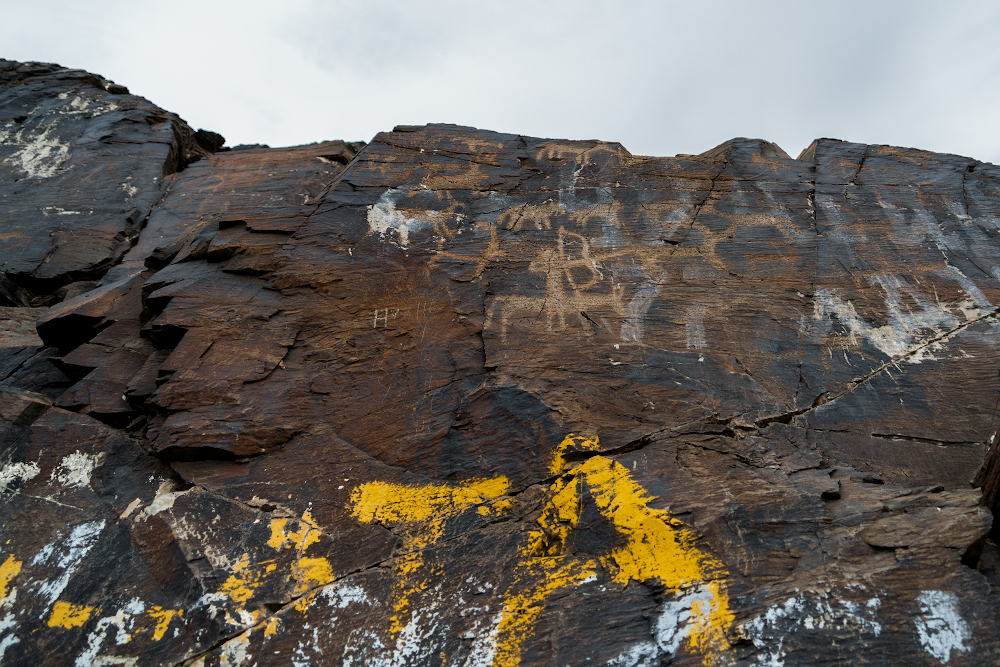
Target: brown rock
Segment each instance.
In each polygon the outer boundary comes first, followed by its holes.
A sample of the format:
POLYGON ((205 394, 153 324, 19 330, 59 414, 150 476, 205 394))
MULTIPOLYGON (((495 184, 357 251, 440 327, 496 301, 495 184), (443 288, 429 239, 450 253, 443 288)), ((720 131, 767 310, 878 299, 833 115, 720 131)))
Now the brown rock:
MULTIPOLYGON (((9 353, 0 387, 0 486, 5 540, 0 551, 0 660, 14 664, 326 664, 425 664, 798 665, 991 664, 998 661, 997 547, 989 537, 999 478, 991 438, 996 431, 1000 249, 994 240, 1000 171, 970 158, 820 139, 795 160, 771 142, 737 138, 699 156, 641 157, 612 142, 547 140, 444 125, 398 127, 365 145, 334 141, 291 148, 222 150, 221 141, 90 75, 37 64, 6 64, 4 94, 83 137, 99 136, 106 124, 132 139, 23 177, 8 199, 17 210, 48 210, 55 183, 109 165, 134 175, 138 213, 81 216, 83 244, 21 253, 1 280, 0 342, 9 353), (121 104, 85 118, 58 106, 77 95, 89 105, 121 104)), ((119 181, 100 176, 86 190, 97 205, 121 208, 119 181)), ((31 214, 10 228, 48 239, 53 216, 31 214)), ((45 129, 26 119, 23 123, 4 160, 45 129)))

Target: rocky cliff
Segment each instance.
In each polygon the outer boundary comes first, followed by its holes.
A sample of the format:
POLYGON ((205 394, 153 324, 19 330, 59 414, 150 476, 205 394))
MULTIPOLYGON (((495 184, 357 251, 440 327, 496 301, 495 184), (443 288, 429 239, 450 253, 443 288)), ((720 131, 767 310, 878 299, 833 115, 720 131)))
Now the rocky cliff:
POLYGON ((990 448, 1000 418, 1000 168, 960 156, 820 139, 795 160, 766 140, 735 139, 701 155, 635 157, 618 143, 540 139, 448 125, 394 128, 365 144, 333 141, 289 148, 236 147, 97 76, 52 65, 0 61, 0 661, 4 665, 687 665, 985 665, 1000 662, 998 550, 990 536, 1000 465, 990 448))

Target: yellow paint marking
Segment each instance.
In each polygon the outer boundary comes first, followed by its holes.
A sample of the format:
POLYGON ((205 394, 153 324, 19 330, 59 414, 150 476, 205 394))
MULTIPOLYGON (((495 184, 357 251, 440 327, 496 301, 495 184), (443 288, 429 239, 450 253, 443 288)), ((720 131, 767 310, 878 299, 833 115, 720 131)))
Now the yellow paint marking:
POLYGON ((566 450, 571 448, 578 451, 599 451, 600 447, 598 437, 589 438, 584 436, 577 436, 571 433, 566 436, 561 443, 557 446, 551 463, 549 469, 552 474, 559 474, 565 464, 565 456, 566 450))
POLYGON ((302 558, 296 561, 292 567, 294 577, 297 583, 295 590, 295 594, 301 594, 312 588, 331 583, 334 579, 331 565, 327 558, 320 557, 314 558, 302 558))
POLYGON ((711 601, 696 601, 692 604, 691 617, 688 622, 692 625, 687 638, 689 644, 694 651, 702 654, 704 664, 714 666, 732 664, 726 659, 729 646, 727 632, 735 620, 735 616, 729 608, 727 595, 718 581, 711 581, 702 586, 712 593, 711 601))
POLYGON ((628 541, 597 558, 616 583, 626 585, 632 580, 643 582, 655 579, 668 588, 675 590, 698 583, 712 594, 711 602, 696 602, 692 607, 687 640, 692 649, 701 655, 705 665, 724 664, 729 645, 726 635, 734 620, 725 591, 716 580, 728 575, 720 562, 697 549, 695 536, 667 512, 647 507, 654 498, 632 479, 628 469, 614 460, 600 456, 593 456, 556 481, 550 489, 551 497, 537 521, 540 529, 529 533, 518 581, 533 578, 542 580, 528 593, 508 593, 508 601, 499 630, 495 667, 510 667, 519 663, 520 647, 533 633, 532 623, 547 596, 560 588, 580 583, 586 572, 594 573, 592 562, 577 564, 578 574, 553 576, 553 561, 560 562, 567 550, 567 539, 578 526, 584 502, 593 502, 600 514, 628 541))
MULTIPOLYGON (((618 585, 655 580, 674 591, 696 586, 710 593, 710 599, 692 603, 685 641, 691 650, 701 656, 704 665, 715 667, 732 664, 727 636, 734 619, 722 581, 729 575, 720 561, 699 549, 695 535, 666 511, 648 507, 655 498, 631 477, 629 469, 611 459, 596 454, 563 474, 551 487, 537 524, 520 549, 521 559, 515 568, 514 583, 505 591, 493 667, 512 667, 520 663, 522 644, 534 634, 534 627, 549 597, 560 590, 587 582, 602 567, 618 585), (584 506, 595 508, 623 539, 593 560, 574 556, 569 544, 573 532, 578 529, 584 506)), ((476 506, 480 515, 503 512, 514 500, 502 497, 510 486, 505 477, 472 481, 459 485, 435 484, 420 487, 374 481, 355 488, 351 495, 351 513, 362 522, 402 526, 402 555, 397 558, 394 611, 389 631, 400 633, 413 600, 433 584, 432 578, 445 576, 441 565, 425 563, 424 551, 443 537, 445 520, 476 506)), ((556 475, 562 472, 567 451, 599 451, 599 439, 569 434, 556 449, 549 470, 556 475)))
POLYGON ((301 525, 297 531, 287 532, 286 527, 289 519, 274 519, 270 522, 271 536, 267 544, 272 547, 279 550, 283 548, 294 548, 298 551, 303 551, 309 546, 319 541, 322 533, 312 517, 310 510, 306 510, 299 521, 301 525))
MULTIPOLYGON (((296 550, 297 556, 291 567, 292 580, 296 582, 292 594, 302 596, 294 608, 305 613, 316 594, 303 595, 313 589, 332 582, 335 578, 332 567, 328 559, 324 557, 307 557, 303 554, 311 545, 319 542, 322 536, 322 531, 312 517, 310 510, 306 510, 298 521, 299 525, 298 530, 292 531, 288 529, 289 519, 275 519, 270 522, 271 536, 267 544, 277 550, 288 548, 296 550)), ((276 565, 269 565, 266 574, 276 569, 276 565)))
POLYGON ((58 627, 69 629, 76 627, 82 627, 90 617, 95 607, 77 605, 62 601, 57 601, 53 606, 51 614, 48 622, 48 627, 58 627))
POLYGON ((183 610, 179 609, 164 609, 159 606, 154 606, 149 610, 148 614, 157 621, 154 631, 153 640, 158 641, 162 639, 168 628, 171 621, 175 616, 179 618, 183 615, 183 610))
MULTIPOLYGON (((253 596, 254 592, 262 583, 261 578, 268 572, 273 571, 273 566, 264 573, 254 571, 249 562, 249 556, 245 553, 233 567, 234 574, 229 576, 220 588, 220 592, 225 594, 239 604, 243 604, 253 596)), ((270 560, 264 563, 271 563, 270 560)))
POLYGON ((436 543, 443 534, 445 519, 459 515, 467 509, 478 505, 482 509, 488 501, 503 496, 510 487, 507 477, 499 476, 491 479, 473 479, 458 485, 443 484, 416 486, 378 482, 367 483, 354 488, 350 497, 353 516, 365 523, 379 523, 384 525, 411 524, 404 529, 403 546, 404 554, 397 562, 396 602, 390 630, 394 633, 400 632, 404 626, 403 619, 409 608, 411 596, 427 588, 427 578, 438 572, 424 572, 424 577, 418 580, 415 575, 424 566, 422 550, 436 543))
POLYGON ((20 573, 22 566, 22 561, 15 560, 13 554, 9 554, 8 558, 0 567, 0 600, 3 600, 7 594, 6 590, 9 583, 16 575, 20 573))
POLYGON ((431 519, 457 515, 470 506, 482 504, 489 500, 503 495, 510 486, 506 477, 500 476, 492 479, 468 481, 459 486, 443 484, 436 485, 412 486, 380 482, 372 482, 355 487, 351 495, 352 515, 364 523, 390 524, 431 519))
POLYGON ((541 574, 541 581, 531 589, 511 595, 509 590, 504 602, 503 611, 497 634, 501 639, 497 644, 495 657, 493 663, 494 667, 515 667, 520 664, 520 646, 523 641, 533 635, 534 625, 544 606, 546 599, 557 590, 581 583, 596 573, 596 564, 592 561, 583 562, 560 558, 547 558, 543 559, 532 559, 522 566, 525 574, 541 574))

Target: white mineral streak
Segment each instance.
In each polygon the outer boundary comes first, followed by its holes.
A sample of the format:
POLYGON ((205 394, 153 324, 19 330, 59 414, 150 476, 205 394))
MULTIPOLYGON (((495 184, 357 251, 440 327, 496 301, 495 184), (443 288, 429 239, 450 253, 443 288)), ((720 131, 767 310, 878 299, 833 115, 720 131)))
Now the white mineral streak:
POLYGON ((22 462, 15 462, 7 465, 0 469, 0 493, 8 490, 11 486, 17 482, 24 482, 34 478, 40 473, 40 468, 37 463, 31 462, 26 463, 22 462))
POLYGON ((32 566, 45 566, 54 567, 61 571, 57 577, 49 581, 32 583, 30 587, 40 596, 48 600, 39 617, 44 619, 49 609, 63 591, 82 560, 93 547, 105 525, 104 519, 76 525, 65 539, 61 539, 62 532, 58 533, 53 541, 44 547, 31 561, 32 566))
POLYGON ((350 604, 372 604, 367 595, 366 591, 359 586, 355 585, 338 583, 323 589, 320 594, 322 597, 326 597, 329 601, 329 606, 344 609, 350 604))
MULTIPOLYGON (((20 638, 16 635, 17 625, 14 613, 8 611, 0 620, 0 652, 0 664, 1 664, 6 650, 11 646, 19 642, 20 638)), ((12 605, 16 596, 12 593, 5 598, 6 606, 12 605)))
POLYGON ((71 157, 71 145, 59 137, 56 130, 62 119, 81 114, 95 116, 118 109, 116 103, 96 104, 77 95, 73 100, 59 108, 42 111, 37 107, 32 111, 27 120, 22 123, 8 122, 0 132, 0 145, 15 146, 20 147, 2 162, 24 171, 29 178, 50 178, 60 171, 71 157))
POLYGON ((700 608, 707 609, 717 602, 711 591, 701 587, 697 587, 671 600, 665 601, 655 625, 652 629, 653 636, 659 649, 669 655, 674 655, 683 641, 691 631, 692 627, 688 622, 692 616, 692 607, 697 603, 700 608))
POLYGON ((661 291, 662 276, 660 282, 648 279, 641 284, 627 306, 625 318, 621 328, 621 338, 624 342, 639 341, 643 339, 645 331, 645 319, 654 299, 661 291))
POLYGON ((103 453, 93 455, 83 454, 79 450, 64 457, 51 474, 50 479, 65 487, 78 488, 89 487, 93 470, 102 464, 104 457, 103 453))
POLYGON ((658 659, 659 651, 656 645, 651 641, 645 641, 636 644, 623 651, 617 656, 606 663, 609 667, 654 667, 660 663, 658 659))
POLYGON ((958 613, 958 598, 952 593, 933 591, 922 591, 918 599, 922 612, 914 621, 920 643, 924 650, 944 664, 949 662, 952 651, 969 653, 970 649, 965 643, 972 637, 967 624, 958 613))
POLYGON ((496 653, 498 632, 503 615, 500 611, 490 621, 491 630, 487 633, 479 632, 478 622, 474 628, 476 636, 469 654, 461 667, 492 667, 496 653))
POLYGON ((145 606, 138 598, 134 598, 113 615, 100 619, 87 638, 87 646, 77 657, 75 661, 75 667, 90 667, 97 665, 123 664, 113 657, 97 655, 112 628, 116 628, 115 645, 122 646, 130 641, 130 634, 135 625, 135 617, 144 612, 145 606))
POLYGON ((393 230, 399 235, 399 245, 405 248, 409 243, 409 234, 431 226, 442 216, 441 212, 435 211, 424 211, 417 217, 408 217, 396 208, 396 203, 400 197, 407 194, 409 190, 390 189, 381 195, 376 203, 367 207, 367 219, 369 227, 369 233, 377 234, 384 239, 389 230, 393 230))
MULTIPOLYGON (((821 323, 833 315, 848 331, 848 343, 855 347, 865 340, 891 358, 896 359, 912 353, 932 339, 942 336, 963 324, 952 311, 960 311, 966 323, 980 318, 985 310, 992 310, 993 306, 976 286, 955 267, 948 267, 941 272, 957 282, 970 298, 952 302, 941 302, 934 298, 929 298, 902 278, 894 275, 875 276, 868 279, 869 283, 881 287, 886 295, 885 300, 887 323, 876 328, 862 318, 851 301, 842 299, 833 289, 817 289, 814 295, 813 319, 821 323), (904 296, 917 307, 912 310, 904 303, 904 296)), ((919 364, 928 352, 921 350, 907 360, 919 364)))
POLYGON ((856 602, 845 599, 830 599, 828 592, 819 597, 790 597, 783 602, 772 605, 761 615, 740 626, 741 633, 752 641, 755 647, 761 651, 753 665, 757 667, 783 667, 786 652, 783 648, 784 641, 790 635, 805 632, 821 632, 828 629, 838 631, 848 630, 856 634, 869 633, 879 637, 882 631, 882 625, 874 619, 881 603, 878 597, 873 597, 864 602, 856 602))
POLYGON ((703 349, 707 348, 706 335, 703 319, 707 310, 706 306, 689 306, 685 312, 684 318, 686 341, 686 347, 689 349, 703 349))

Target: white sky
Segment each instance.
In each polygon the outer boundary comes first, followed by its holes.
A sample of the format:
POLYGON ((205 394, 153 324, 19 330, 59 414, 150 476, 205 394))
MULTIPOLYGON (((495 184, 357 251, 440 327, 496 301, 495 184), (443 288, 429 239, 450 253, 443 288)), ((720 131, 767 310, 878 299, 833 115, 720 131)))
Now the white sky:
POLYGON ((258 143, 280 146, 330 139, 365 140, 396 125, 446 122, 542 137, 619 141, 634 154, 659 155, 703 152, 736 135, 773 140, 794 157, 817 136, 922 148, 1000 162, 1000 3, 907 1, 768 2, 689 0, 683 2, 493 1, 284 0, 280 1, 0 0, 0 58, 54 62, 99 73, 185 118, 193 126, 223 133, 229 144, 258 143))

